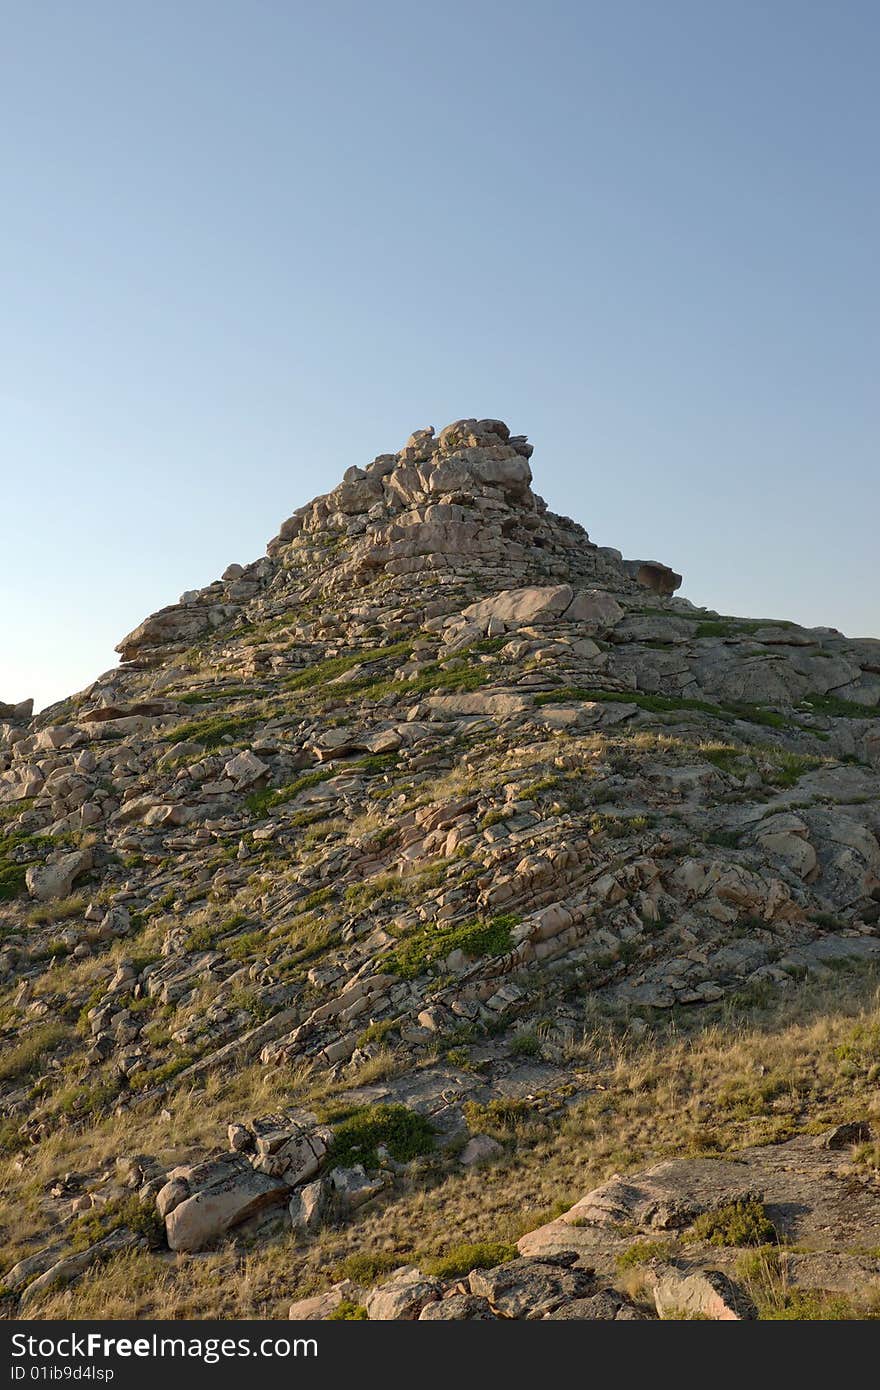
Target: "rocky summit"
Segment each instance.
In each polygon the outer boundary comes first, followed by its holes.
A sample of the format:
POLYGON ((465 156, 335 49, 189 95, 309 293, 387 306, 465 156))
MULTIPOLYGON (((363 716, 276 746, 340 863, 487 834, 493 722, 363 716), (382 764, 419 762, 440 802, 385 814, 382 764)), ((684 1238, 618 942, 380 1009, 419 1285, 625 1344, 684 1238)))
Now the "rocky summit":
POLYGON ((495 419, 417 430, 400 450, 348 469, 337 488, 293 512, 255 563, 231 563, 220 578, 148 617, 119 642, 120 663, 82 692, 34 717, 30 702, 0 704, 0 1292, 6 1317, 152 1316, 434 1319, 868 1316, 880 1299, 878 1078, 880 1074, 880 641, 776 619, 723 616, 676 595, 683 578, 658 559, 627 559, 548 507, 532 487, 531 444, 495 419))

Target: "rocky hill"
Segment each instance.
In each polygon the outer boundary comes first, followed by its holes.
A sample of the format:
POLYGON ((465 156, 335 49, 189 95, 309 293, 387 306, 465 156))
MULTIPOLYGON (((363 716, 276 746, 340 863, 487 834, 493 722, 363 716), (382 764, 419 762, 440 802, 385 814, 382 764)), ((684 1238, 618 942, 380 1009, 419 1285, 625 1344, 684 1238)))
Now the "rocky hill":
POLYGON ((826 1316, 878 1283, 876 1097, 880 1044, 876 991, 880 930, 880 641, 774 619, 721 616, 675 596, 682 577, 657 560, 624 560, 532 491, 531 445, 494 419, 417 431, 400 451, 348 470, 338 488, 293 512, 261 557, 150 616, 119 643, 120 666, 34 719, 29 703, 0 705, 0 1121, 6 1316, 268 1315, 378 1317, 826 1316), (673 1155, 677 1162, 675 1199, 604 1206, 582 1196, 615 1173, 673 1155), (828 1213, 829 1183, 863 1214, 855 1226, 832 1218, 791 1234, 784 1173, 804 1200, 805 1164, 815 1170, 815 1210, 828 1213), (782 1153, 765 1181, 758 1152, 782 1153), (717 1182, 701 1165, 725 1152, 717 1182), (749 1182, 731 1183, 732 1152, 749 1182), (799 1265, 792 1241, 814 1243, 799 1265))

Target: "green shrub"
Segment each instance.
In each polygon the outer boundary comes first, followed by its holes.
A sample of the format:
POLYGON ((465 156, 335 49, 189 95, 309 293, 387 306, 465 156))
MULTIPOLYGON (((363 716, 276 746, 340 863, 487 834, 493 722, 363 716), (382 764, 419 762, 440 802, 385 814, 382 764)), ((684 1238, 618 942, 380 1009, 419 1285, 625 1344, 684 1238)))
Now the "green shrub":
POLYGON ((419 1156, 430 1153, 434 1146, 434 1131, 426 1118, 401 1104, 381 1104, 358 1107, 342 1113, 337 1122, 333 1122, 334 1136, 327 1165, 344 1167, 359 1164, 372 1169, 379 1165, 378 1146, 384 1146, 396 1162, 406 1163, 419 1156))
POLYGON ((326 1320, 368 1320, 368 1315, 366 1307, 344 1299, 328 1316, 326 1320))
POLYGON ((691 1232, 694 1239, 704 1240, 713 1245, 726 1247, 737 1246, 759 1246, 777 1242, 778 1236, 762 1202, 754 1198, 730 1203, 700 1215, 692 1225, 691 1232))
POLYGON ((349 1280, 357 1285, 368 1286, 376 1282, 378 1278, 399 1267, 405 1260, 404 1256, 382 1251, 359 1251, 346 1257, 330 1273, 334 1282, 349 1280))
POLYGON ((509 1098, 497 1098, 484 1103, 473 1101, 464 1102, 463 1111, 471 1134, 483 1133, 499 1140, 509 1139, 518 1127, 531 1121, 535 1117, 535 1113, 530 1105, 524 1100, 509 1098))
POLYGON ((617 1268, 621 1271, 650 1263, 654 1260, 667 1261, 673 1256, 675 1246, 669 1241, 638 1240, 617 1256, 616 1261, 617 1268))
POLYGON ((165 1227, 153 1201, 142 1203, 136 1195, 109 1201, 105 1205, 87 1213, 74 1217, 67 1229, 67 1235, 73 1249, 77 1251, 84 1250, 112 1232, 124 1228, 146 1238, 150 1248, 156 1249, 165 1244, 165 1227))
POLYGON ((405 979, 413 979, 447 957, 455 950, 460 950, 467 956, 473 958, 502 955, 512 949, 511 929, 519 919, 511 914, 503 914, 486 923, 477 921, 460 927, 445 927, 434 924, 425 925, 403 940, 383 958, 382 965, 384 969, 405 979))
POLYGON ((480 1242, 476 1243, 464 1243, 451 1247, 443 1256, 416 1256, 416 1262, 421 1270, 430 1275, 443 1279, 455 1279, 475 1269, 489 1269, 516 1259, 519 1253, 516 1246, 499 1242, 480 1242))

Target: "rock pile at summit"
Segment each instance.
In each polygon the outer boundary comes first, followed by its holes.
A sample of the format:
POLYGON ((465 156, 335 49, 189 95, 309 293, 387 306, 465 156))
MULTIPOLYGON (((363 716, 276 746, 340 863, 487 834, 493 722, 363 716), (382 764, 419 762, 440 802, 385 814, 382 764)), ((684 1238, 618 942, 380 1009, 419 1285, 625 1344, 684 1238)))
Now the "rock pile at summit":
MULTIPOLYGON (((139 1201, 162 1248, 193 1253, 270 1219, 305 1241, 394 1195, 429 1149, 444 1163, 495 1162, 499 1145, 468 1120, 469 1106, 501 1101, 517 1064, 504 1042, 530 1029, 561 1093, 568 1086, 566 1048, 596 1007, 638 1029, 669 1010, 708 1010, 748 991, 793 991, 804 978, 880 955, 880 641, 779 620, 721 616, 676 596, 682 577, 657 560, 625 560, 532 491, 531 445, 499 421, 469 419, 414 433, 401 450, 348 470, 338 488, 292 513, 257 562, 229 565, 220 578, 148 617, 119 642, 120 664, 77 695, 33 717, 31 703, 0 704, 0 1042, 18 1060, 0 1072, 3 1148, 13 1163, 104 1115, 152 1116, 219 1078, 255 1067, 290 1094, 275 1115, 228 1114, 229 1141, 139 1154, 126 1171, 60 1175, 21 1240, 8 1238, 7 1298, 29 1307, 90 1265, 71 1237, 94 1212, 94 1261, 117 1258, 126 1223, 101 1223, 104 1207, 139 1201)), ((461 1290, 407 1267, 384 1292, 359 1289, 353 1303, 432 1319, 449 1297, 459 1317, 504 1316, 504 1274, 476 1272, 461 1290)), ((599 1286, 562 1248, 531 1277, 546 1316, 642 1316, 624 1293, 599 1286)))

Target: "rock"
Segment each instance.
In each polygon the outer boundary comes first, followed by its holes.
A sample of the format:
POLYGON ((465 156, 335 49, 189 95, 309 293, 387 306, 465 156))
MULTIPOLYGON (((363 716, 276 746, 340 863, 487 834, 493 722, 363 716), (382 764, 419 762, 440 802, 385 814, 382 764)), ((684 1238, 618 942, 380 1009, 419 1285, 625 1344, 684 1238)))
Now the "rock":
POLYGON ((233 1123, 227 1126, 227 1135, 230 1147, 233 1152, 245 1152, 253 1150, 255 1141, 252 1133, 247 1127, 239 1123, 233 1123))
POLYGON ((363 1290, 349 1280, 343 1280, 321 1294, 293 1302, 289 1308, 289 1319, 299 1321, 324 1320, 343 1303, 360 1304, 363 1290))
POLYGON ((223 770, 226 777, 233 781, 236 790, 240 791, 252 786, 268 774, 270 768, 250 751, 244 750, 233 757, 226 762, 223 770))
POLYGON ((483 1134, 473 1136, 469 1139, 462 1152, 460 1161, 464 1167, 479 1166, 490 1161, 503 1152, 502 1146, 490 1136, 483 1134))
POLYGON ((40 902, 47 902, 64 898, 70 895, 75 879, 92 868, 93 858, 91 849, 81 849, 60 855, 54 862, 30 866, 26 872, 26 886, 31 896, 40 902))
POLYGON ((555 1310, 544 1315, 546 1320, 642 1320, 647 1315, 615 1289, 605 1288, 586 1298, 574 1299, 563 1304, 555 1310))
POLYGON ((273 1177, 283 1177, 288 1186, 293 1187, 306 1181, 316 1174, 328 1151, 330 1132, 319 1127, 308 1127, 283 1116, 270 1116, 254 1124, 256 1135, 255 1154, 251 1161, 255 1170, 273 1177))
POLYGON ((541 1318, 554 1311, 567 1301, 581 1298, 596 1292, 593 1270, 572 1268, 563 1253, 551 1259, 520 1259, 486 1270, 472 1270, 468 1280, 471 1293, 485 1298, 496 1315, 507 1318, 541 1318))
POLYGON ((868 1121, 858 1121, 838 1125, 816 1139, 817 1146, 833 1151, 848 1148, 857 1144, 871 1142, 873 1135, 872 1127, 868 1121))
POLYGON ((289 1202, 289 1213, 293 1229, 311 1234, 315 1232, 321 1224, 326 1198, 324 1183, 320 1179, 306 1184, 295 1192, 289 1202))
POLYGON ((424 1275, 416 1268, 404 1266, 394 1271, 389 1279, 368 1294, 365 1303, 370 1320, 417 1320, 424 1307, 439 1298, 441 1289, 439 1281, 424 1275))
POLYGON ((331 1187, 337 1202, 343 1211, 351 1211, 365 1204, 383 1190, 386 1181, 381 1177, 369 1179, 362 1164, 347 1168, 337 1167, 330 1172, 329 1179, 331 1187))
POLYGON ((757 1311, 745 1292, 723 1273, 717 1270, 684 1268, 666 1266, 651 1270, 651 1281, 656 1308, 660 1318, 681 1316, 702 1317, 714 1320, 740 1320, 757 1318, 757 1311))
POLYGON ((33 714, 34 699, 30 698, 23 701, 11 704, 0 702, 0 719, 7 719, 13 721, 29 721, 33 714))
POLYGON ((661 595, 671 595, 682 584, 682 576, 656 561, 629 560, 623 562, 624 568, 643 587, 661 595))
POLYGON ((14 1292, 36 1276, 57 1265, 64 1249, 61 1244, 55 1243, 32 1255, 21 1259, 2 1277, 2 1284, 9 1292, 14 1292))
POLYGON ((264 1208, 285 1203, 291 1194, 288 1184, 281 1179, 256 1171, 242 1155, 234 1154, 207 1161, 194 1167, 175 1170, 171 1177, 184 1180, 191 1195, 177 1201, 167 1211, 167 1185, 158 1193, 157 1210, 166 1205, 166 1233, 171 1250, 192 1252, 204 1249, 219 1237, 264 1208))
POLYGON ((23 1289, 20 1296, 19 1309, 27 1308, 42 1293, 48 1289, 68 1285, 93 1266, 124 1250, 145 1244, 143 1238, 126 1229, 120 1229, 99 1240, 85 1250, 58 1260, 23 1289))
POLYGON ((495 1320, 495 1316, 486 1300, 471 1294, 452 1292, 437 1300, 426 1303, 422 1308, 417 1320, 495 1320))

